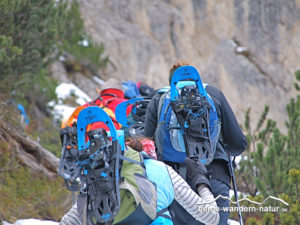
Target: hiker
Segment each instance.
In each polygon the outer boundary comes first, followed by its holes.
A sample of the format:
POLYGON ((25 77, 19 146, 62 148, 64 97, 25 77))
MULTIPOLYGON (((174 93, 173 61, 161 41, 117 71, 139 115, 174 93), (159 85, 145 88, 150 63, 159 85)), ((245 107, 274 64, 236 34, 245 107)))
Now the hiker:
MULTIPOLYGON (((115 110, 118 104, 122 102, 126 101, 125 96, 123 90, 115 88, 106 88, 101 91, 99 96, 95 99, 94 100, 83 105, 87 107, 87 106, 96 105, 104 109, 109 115, 113 121, 117 129, 121 128, 115 118, 115 110)), ((96 123, 93 128, 94 129, 98 128, 96 123)), ((128 109, 127 114, 131 111, 128 109)))
MULTIPOLYGON (((220 134, 216 144, 216 149, 212 161, 209 165, 206 165, 210 179, 212 194, 216 197, 219 195, 229 197, 229 194, 231 177, 228 166, 230 160, 228 155, 236 156, 241 154, 245 149, 247 144, 246 139, 241 130, 229 104, 222 92, 218 89, 208 84, 205 89, 209 96, 211 97, 216 109, 218 119, 221 124, 220 134)), ((147 108, 145 124, 145 136, 153 138, 157 144, 157 135, 155 135, 158 125, 158 120, 159 116, 158 114, 160 99, 162 95, 161 93, 157 92, 152 98, 147 108)), ((173 221, 175 225, 194 224, 202 224, 197 222, 186 213, 178 203, 174 202, 171 207, 175 212, 172 216, 173 221)), ((220 215, 220 219, 219 224, 223 225, 227 224, 229 213, 221 210, 221 207, 229 207, 229 201, 221 198, 217 200, 217 204, 220 209, 219 213, 220 215)), ((169 78, 169 82, 171 83, 174 72, 179 68, 192 65, 190 62, 184 61, 175 62, 170 69, 169 78)), ((180 175, 184 176, 181 171, 184 171, 185 164, 173 162, 169 160, 164 162, 170 165, 178 171, 180 175)), ((161 154, 158 155, 159 160, 163 160, 161 154)))
MULTIPOLYGON (((79 196, 76 204, 65 214, 60 222, 60 225, 79 225, 91 222, 86 216, 90 213, 84 211, 92 208, 96 215, 92 218, 100 218, 108 222, 98 222, 97 224, 141 225, 146 224, 156 225, 160 224, 169 225, 173 224, 167 209, 174 199, 180 203, 196 220, 209 224, 217 224, 219 220, 219 215, 216 209, 216 203, 213 199, 213 196, 208 187, 210 184, 205 175, 206 171, 204 166, 189 158, 186 158, 187 167, 196 171, 191 174, 194 181, 192 186, 199 194, 198 196, 191 188, 171 167, 166 165, 162 162, 155 160, 155 145, 152 141, 144 137, 135 137, 131 139, 126 143, 125 150, 121 157, 118 152, 114 152, 113 146, 115 146, 108 136, 104 128, 89 132, 90 147, 96 149, 105 149, 100 153, 104 162, 101 161, 92 171, 87 170, 85 174, 95 174, 103 176, 103 185, 101 182, 101 178, 98 180, 86 178, 87 182, 96 182, 98 186, 91 186, 89 194, 93 191, 96 196, 89 195, 90 202, 87 201, 87 194, 83 193, 79 196), (113 213, 117 207, 113 202, 109 201, 108 205, 105 203, 94 204, 109 191, 109 199, 113 199, 112 190, 106 182, 108 182, 107 177, 110 173, 104 173, 105 169, 98 165, 107 165, 113 161, 105 161, 104 159, 109 158, 109 154, 113 154, 114 159, 121 158, 120 175, 121 173, 119 188, 115 191, 119 193, 121 205, 116 215, 112 216, 112 213, 105 213, 106 207, 112 206, 113 213), (105 191, 97 191, 94 187, 104 187, 105 191), (198 203, 210 202, 212 203, 200 204, 198 203)), ((78 150, 83 152, 84 148, 82 142, 85 138, 82 135, 82 129, 88 124, 80 125, 85 122, 86 116, 90 115, 93 123, 98 118, 105 116, 105 112, 98 107, 90 107, 82 110, 78 117, 78 150)), ((114 128, 110 119, 105 119, 112 135, 115 133, 114 128)), ((93 152, 91 148, 88 152, 93 152)), ((94 156, 89 156, 90 160, 94 156)))
MULTIPOLYGON (((116 121, 115 114, 116 107, 121 103, 127 101, 124 96, 124 91, 120 88, 122 88, 122 83, 110 78, 103 86, 102 84, 103 89, 99 92, 99 96, 95 99, 82 105, 77 107, 69 118, 64 120, 61 125, 60 134, 62 146, 63 147, 61 156, 59 162, 59 166, 58 173, 64 178, 67 189, 73 191, 78 191, 79 188, 77 178, 79 170, 76 166, 76 162, 78 161, 78 157, 76 146, 76 132, 77 118, 82 109, 86 108, 90 106, 99 106, 108 114, 117 130, 123 129, 126 137, 129 136, 129 131, 127 127, 122 126, 116 121), (109 88, 113 86, 116 88, 109 88)), ((99 128, 103 128, 108 131, 108 127, 102 122, 96 122, 87 126, 87 131, 94 130, 99 128)), ((129 105, 124 113, 125 115, 130 113, 131 108, 129 105)))

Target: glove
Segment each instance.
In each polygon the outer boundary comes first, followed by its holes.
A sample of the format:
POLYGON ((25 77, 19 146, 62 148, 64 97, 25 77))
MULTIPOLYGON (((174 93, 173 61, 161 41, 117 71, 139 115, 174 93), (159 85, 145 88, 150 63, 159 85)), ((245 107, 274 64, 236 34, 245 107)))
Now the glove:
POLYGON ((192 188, 192 189, 196 191, 199 185, 204 184, 210 189, 211 189, 210 182, 208 176, 207 170, 205 166, 199 161, 197 161, 186 156, 185 161, 187 167, 186 178, 186 179, 188 183, 192 188))

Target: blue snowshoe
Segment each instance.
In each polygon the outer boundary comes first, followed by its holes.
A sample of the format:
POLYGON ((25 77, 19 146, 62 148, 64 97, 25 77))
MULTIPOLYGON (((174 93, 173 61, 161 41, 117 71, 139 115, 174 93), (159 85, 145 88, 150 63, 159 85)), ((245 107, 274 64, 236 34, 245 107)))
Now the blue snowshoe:
POLYGON ((198 71, 193 66, 184 66, 179 68, 174 72, 171 83, 171 98, 170 105, 176 116, 183 134, 185 147, 187 156, 199 160, 204 164, 209 164, 213 159, 215 151, 215 147, 214 144, 218 138, 219 134, 219 127, 217 115, 214 105, 211 99, 208 95, 203 85, 198 71), (194 85, 188 85, 178 88, 178 84, 186 80, 194 82, 194 85))
POLYGON ((112 121, 105 111, 95 105, 84 109, 79 113, 77 121, 78 146, 79 154, 79 160, 78 164, 82 171, 86 183, 87 191, 87 218, 90 224, 103 224, 107 225, 112 223, 116 215, 118 214, 120 206, 119 177, 120 167, 121 147, 119 143, 119 139, 124 141, 115 128, 112 121), (105 123, 109 130, 110 137, 106 131, 102 128, 86 132, 87 125, 99 121, 105 123))

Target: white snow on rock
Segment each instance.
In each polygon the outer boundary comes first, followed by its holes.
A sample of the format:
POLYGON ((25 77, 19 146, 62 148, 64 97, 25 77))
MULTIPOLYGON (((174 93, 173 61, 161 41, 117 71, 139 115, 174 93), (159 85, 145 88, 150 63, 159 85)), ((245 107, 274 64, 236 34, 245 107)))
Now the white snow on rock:
POLYGON ((247 47, 242 46, 238 46, 240 47, 237 47, 235 51, 238 53, 242 54, 243 53, 247 53, 249 51, 247 47))
POLYGON ((66 60, 67 59, 63 56, 60 56, 59 59, 61 62, 65 62, 66 60))
POLYGON ((54 118, 58 120, 59 119, 66 119, 70 117, 73 112, 76 108, 77 107, 72 107, 65 105, 55 105, 53 110, 52 112, 54 116, 54 118))
POLYGON ((87 102, 91 101, 91 98, 84 92, 74 84, 72 83, 62 83, 57 86, 56 90, 56 94, 58 99, 58 102, 54 101, 54 100, 49 102, 47 106, 53 107, 53 112, 54 118, 58 120, 60 119, 69 118, 73 111, 75 110, 76 106, 70 106, 63 104, 63 101, 74 96, 77 99, 75 100, 78 105, 82 105, 86 103, 87 102))
POLYGON ((7 223, 9 222, 3 221, 3 223, 1 224, 6 225, 59 225, 59 222, 52 221, 48 220, 30 219, 19 219, 21 220, 17 220, 14 224, 7 223))
POLYGON ((61 83, 61 84, 57 86, 56 91, 57 96, 59 100, 59 102, 72 96, 76 96, 76 103, 80 105, 82 105, 85 103, 92 100, 91 99, 91 98, 85 93, 75 85, 72 83, 61 83))

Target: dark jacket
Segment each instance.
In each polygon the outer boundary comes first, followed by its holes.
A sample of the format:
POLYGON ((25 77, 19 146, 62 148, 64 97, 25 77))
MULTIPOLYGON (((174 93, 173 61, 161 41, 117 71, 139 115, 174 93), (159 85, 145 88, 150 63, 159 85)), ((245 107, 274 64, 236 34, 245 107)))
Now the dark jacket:
MULTIPOLYGON (((228 160, 228 151, 231 156, 235 156, 239 155, 246 149, 247 143, 246 139, 241 130, 234 114, 230 106, 223 93, 218 89, 210 85, 209 84, 206 88, 207 93, 210 95, 215 105, 217 111, 218 117, 221 123, 221 128, 220 137, 217 145, 216 152, 214 156, 214 160, 208 168, 213 174, 213 178, 219 179, 223 177, 224 173, 214 170, 220 170, 220 168, 226 168, 228 160), (220 163, 225 165, 220 165, 220 163)), ((147 108, 145 126, 145 136, 153 138, 157 126, 158 116, 158 107, 159 101, 161 94, 157 92, 152 98, 147 108)), ((228 171, 225 172, 228 174, 228 171)))

